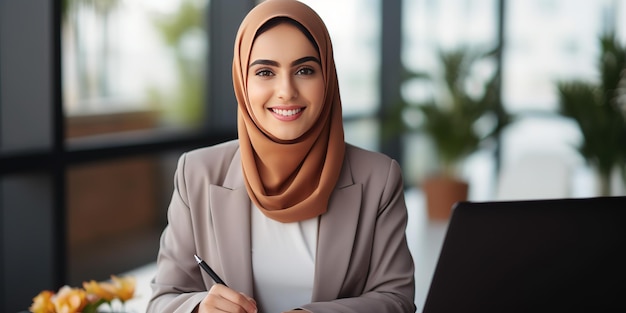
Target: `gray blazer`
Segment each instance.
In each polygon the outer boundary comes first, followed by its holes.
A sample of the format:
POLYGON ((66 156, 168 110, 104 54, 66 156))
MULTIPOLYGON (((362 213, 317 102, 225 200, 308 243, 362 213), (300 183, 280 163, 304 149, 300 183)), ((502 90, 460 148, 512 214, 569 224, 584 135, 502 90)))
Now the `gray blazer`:
MULTIPOLYGON (((380 313, 415 312, 414 299, 414 264, 406 242, 405 232, 407 215, 400 167, 397 162, 382 154, 368 151, 347 144, 342 172, 330 199, 328 211, 320 217, 312 302, 300 307, 313 312, 365 312, 380 313)), ((175 187, 168 213, 168 225, 163 231, 157 263, 157 272, 152 282, 153 294, 147 309, 148 313, 191 312, 204 297, 214 282, 207 274, 200 270, 192 255, 199 254, 231 288, 254 297, 251 257, 250 212, 251 203, 244 184, 237 140, 184 153, 179 160, 174 183, 175 187)))

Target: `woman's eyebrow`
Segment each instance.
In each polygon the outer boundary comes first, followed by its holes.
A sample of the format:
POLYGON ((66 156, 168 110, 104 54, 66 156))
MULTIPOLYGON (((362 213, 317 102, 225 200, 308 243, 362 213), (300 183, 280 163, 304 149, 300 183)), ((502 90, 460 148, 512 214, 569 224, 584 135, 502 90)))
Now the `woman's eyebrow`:
POLYGON ((279 63, 275 61, 271 60, 263 59, 259 59, 254 61, 248 66, 251 67, 255 65, 266 65, 278 67, 279 65, 279 63))
POLYGON ((321 65, 321 63, 319 59, 313 56, 307 56, 296 60, 291 63, 291 66, 294 66, 311 61, 315 62, 321 65))
MULTIPOLYGON (((251 67, 255 65, 266 65, 271 66, 278 67, 281 65, 277 62, 272 60, 264 59, 259 59, 254 61, 248 66, 251 67)), ((291 66, 295 66, 301 64, 311 61, 321 64, 320 60, 317 58, 313 56, 307 56, 296 60, 291 63, 291 66)))

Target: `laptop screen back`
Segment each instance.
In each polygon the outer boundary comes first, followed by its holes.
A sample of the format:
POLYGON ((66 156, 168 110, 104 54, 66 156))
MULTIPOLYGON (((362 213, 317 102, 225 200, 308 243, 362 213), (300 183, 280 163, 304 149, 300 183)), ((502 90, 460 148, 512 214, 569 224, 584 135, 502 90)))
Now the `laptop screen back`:
POLYGON ((475 203, 467 202, 458 203, 454 209, 424 307, 424 313, 445 312, 603 312, 615 311, 626 312, 626 197, 602 197, 600 198, 543 200, 475 203))

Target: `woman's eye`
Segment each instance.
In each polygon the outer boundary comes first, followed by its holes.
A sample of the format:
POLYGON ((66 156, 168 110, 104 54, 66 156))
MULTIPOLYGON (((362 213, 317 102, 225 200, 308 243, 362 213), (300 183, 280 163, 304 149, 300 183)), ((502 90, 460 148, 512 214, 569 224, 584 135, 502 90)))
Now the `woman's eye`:
POLYGON ((305 67, 307 68, 302 68, 297 71, 296 74, 297 75, 311 75, 315 73, 315 71, 311 68, 305 67))
POLYGON ((269 70, 260 70, 255 73, 256 76, 260 76, 265 77, 273 75, 273 73, 269 70))

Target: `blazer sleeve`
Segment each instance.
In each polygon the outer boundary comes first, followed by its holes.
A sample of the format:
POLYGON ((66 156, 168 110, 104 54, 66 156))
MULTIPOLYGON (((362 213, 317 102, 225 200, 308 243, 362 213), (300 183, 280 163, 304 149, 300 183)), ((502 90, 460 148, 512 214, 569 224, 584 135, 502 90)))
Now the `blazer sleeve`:
POLYGON ((357 235, 361 238, 372 238, 364 241, 371 245, 371 250, 368 270, 360 275, 367 275, 363 289, 360 294, 326 302, 316 302, 302 306, 305 310, 316 313, 338 312, 353 313, 359 312, 384 313, 415 312, 416 308, 414 302, 415 287, 414 274, 414 263, 406 241, 407 212, 401 170, 397 162, 389 159, 388 167, 382 166, 387 171, 386 180, 384 175, 373 175, 367 180, 376 179, 377 182, 364 183, 364 206, 377 206, 366 221, 362 219, 359 221, 369 225, 361 225, 366 231, 357 235), (377 187, 383 182, 383 187, 377 187), (370 228, 369 223, 374 223, 370 228))
POLYGON ((177 167, 174 182, 174 192, 168 210, 168 224, 161 235, 159 252, 157 259, 157 269, 155 277, 151 280, 152 295, 147 308, 147 313, 189 313, 197 306, 206 295, 206 289, 204 285, 197 265, 193 257, 195 246, 185 176, 185 153, 180 157, 177 167))

